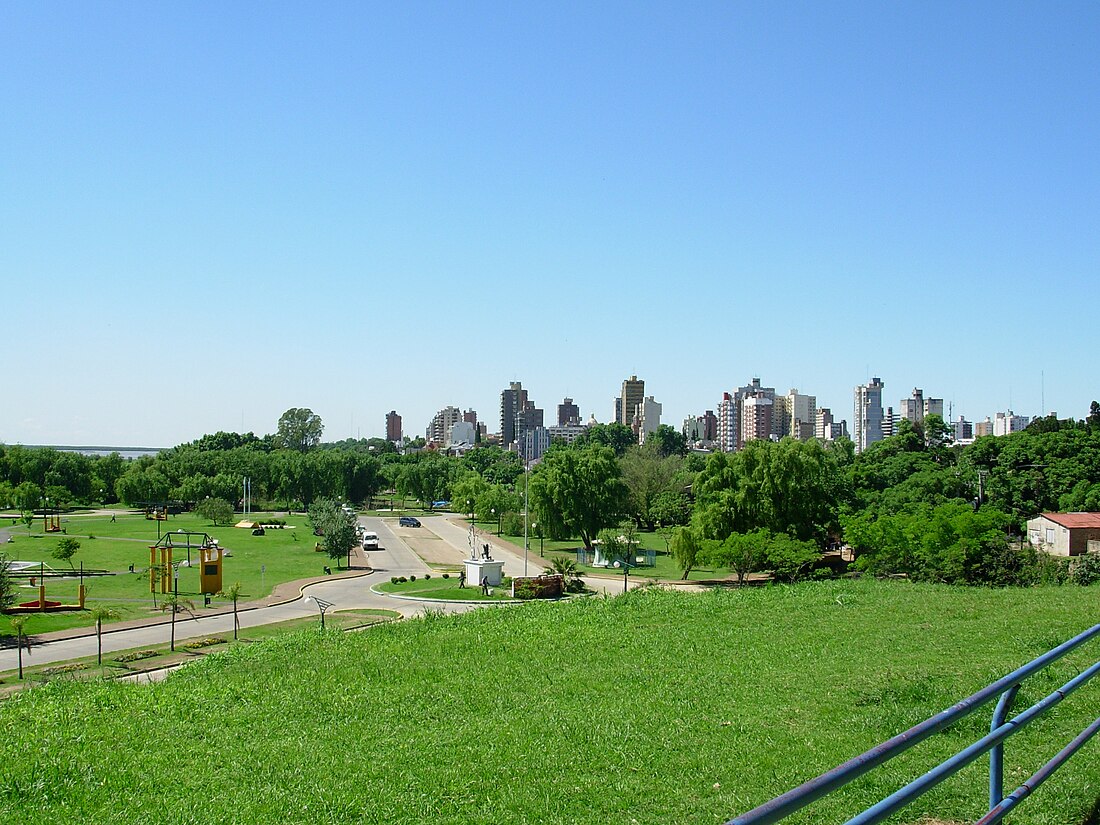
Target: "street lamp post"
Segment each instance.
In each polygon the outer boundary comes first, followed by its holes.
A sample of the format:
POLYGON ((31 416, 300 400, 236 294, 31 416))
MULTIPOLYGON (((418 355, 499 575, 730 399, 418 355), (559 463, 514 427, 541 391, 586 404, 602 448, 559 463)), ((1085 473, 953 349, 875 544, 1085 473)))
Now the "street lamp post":
POLYGON ((320 614, 320 625, 321 629, 325 629, 325 612, 334 605, 332 603, 314 596, 309 596, 306 600, 312 600, 318 607, 320 614))
POLYGON ((621 566, 623 569, 624 576, 623 593, 626 594, 628 587, 628 581, 629 569, 637 566, 623 560, 616 560, 613 565, 617 568, 621 566))
POLYGON ((179 608, 178 593, 179 569, 181 562, 175 562, 173 565, 173 599, 171 607, 171 631, 170 650, 174 652, 174 638, 175 620, 176 614, 179 608))

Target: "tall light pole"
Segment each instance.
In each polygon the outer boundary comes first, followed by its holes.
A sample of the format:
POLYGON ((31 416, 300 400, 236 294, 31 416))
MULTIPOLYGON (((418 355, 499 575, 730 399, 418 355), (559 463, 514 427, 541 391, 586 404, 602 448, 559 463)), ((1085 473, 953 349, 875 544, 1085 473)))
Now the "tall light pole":
POLYGON ((525 441, 524 449, 525 479, 524 502, 524 576, 528 577, 528 500, 529 478, 529 464, 527 446, 525 441))

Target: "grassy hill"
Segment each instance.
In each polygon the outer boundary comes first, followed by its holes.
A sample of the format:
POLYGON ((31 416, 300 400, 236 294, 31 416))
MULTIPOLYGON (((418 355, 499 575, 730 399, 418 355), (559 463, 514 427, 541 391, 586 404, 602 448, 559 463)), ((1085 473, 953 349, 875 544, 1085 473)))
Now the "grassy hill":
MULTIPOLYGON (((483 610, 457 617, 435 616, 356 634, 304 632, 208 657, 155 686, 52 684, 0 704, 0 822, 311 823, 631 823, 722 822, 912 725, 1095 623, 1100 614, 1100 588, 978 590, 867 581, 845 581, 700 594, 642 590, 617 598, 483 610)), ((988 730, 989 709, 925 743, 896 767, 886 767, 799 822, 839 822, 988 730)), ((1019 810, 1014 823, 1081 824, 1100 793, 1100 743, 1093 742, 1019 810)), ((1013 788, 1097 715, 1100 684, 1072 696, 1056 713, 1008 741, 1006 787, 1013 788)), ((925 815, 973 821, 984 808, 984 760, 913 806, 898 821, 915 822, 925 815)), ((1072 675, 1069 663, 1024 689, 1017 707, 1027 707, 1072 675)), ((1070 658, 1077 665, 1097 660, 1096 645, 1070 658)))

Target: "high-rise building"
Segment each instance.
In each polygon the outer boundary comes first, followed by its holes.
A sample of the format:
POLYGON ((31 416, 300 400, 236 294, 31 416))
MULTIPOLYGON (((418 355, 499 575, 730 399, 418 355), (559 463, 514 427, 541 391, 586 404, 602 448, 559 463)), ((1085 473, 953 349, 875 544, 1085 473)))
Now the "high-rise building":
POLYGON ((454 424, 462 420, 460 408, 453 406, 447 406, 436 414, 426 429, 426 441, 441 446, 447 445, 450 431, 454 424))
POLYGON ((816 396, 799 394, 796 388, 791 390, 786 397, 785 411, 788 421, 787 434, 796 439, 805 441, 814 437, 817 420, 816 396))
POLYGON ((898 423, 899 419, 892 407, 887 407, 884 412, 882 422, 882 437, 885 439, 898 434, 898 423))
POLYGON ((984 421, 976 422, 974 426, 974 430, 975 438, 986 436, 990 436, 994 434, 994 422, 987 416, 984 421))
POLYGON ((639 443, 644 443, 646 436, 656 430, 660 424, 660 419, 663 407, 660 403, 655 401, 654 396, 648 396, 636 407, 635 420, 639 443))
POLYGON ((922 389, 913 388, 910 398, 900 400, 899 413, 899 417, 908 420, 913 423, 922 423, 924 416, 925 402, 922 389))
POLYGON ((938 415, 942 419, 944 416, 944 403, 943 399, 927 398, 924 401, 924 417, 931 415, 938 415))
POLYGON ((558 426, 579 425, 580 423, 579 407, 574 403, 572 398, 566 397, 561 404, 558 405, 558 426))
POLYGON ((402 417, 394 411, 390 411, 386 416, 386 440, 397 443, 401 442, 402 438, 402 417))
POLYGON ((516 442, 520 413, 527 403, 527 393, 520 382, 510 382, 508 389, 502 391, 500 407, 501 427, 501 446, 508 450, 516 442))
POLYGON ((954 422, 953 427, 953 437, 955 442, 959 444, 968 444, 973 442, 975 438, 975 429, 973 423, 966 420, 960 415, 958 421, 954 422))
POLYGON ((738 437, 737 428, 739 420, 737 404, 729 392, 725 392, 718 406, 717 425, 717 448, 724 452, 733 452, 737 447, 738 437))
POLYGON ((1030 421, 1029 417, 1015 415, 1011 409, 1005 413, 997 412, 994 417, 993 424, 993 435, 997 436, 1001 436, 1024 430, 1028 425, 1030 421))
POLYGON ((504 449, 511 449, 522 441, 524 432, 528 429, 543 426, 543 410, 535 407, 528 397, 520 382, 510 382, 509 388, 501 392, 501 442, 504 449))
POLYGON ((707 441, 716 441, 718 432, 718 418, 712 410, 706 410, 702 417, 702 421, 704 422, 703 439, 707 441))
POLYGON ((770 440, 773 434, 773 422, 774 398, 769 397, 764 391, 759 391, 753 395, 746 397, 741 403, 741 445, 748 441, 755 440, 770 440))
POLYGON ((692 415, 687 417, 683 422, 681 431, 685 438, 686 442, 690 445, 703 440, 704 423, 702 419, 692 415))
POLYGON ((644 399, 644 380, 639 380, 635 374, 623 381, 619 401, 616 406, 617 422, 626 426, 633 426, 633 418, 638 406, 644 399))
POLYGON ((883 422, 882 391, 885 385, 878 377, 874 377, 868 384, 856 386, 854 390, 854 438, 856 453, 861 452, 873 443, 883 439, 883 422))

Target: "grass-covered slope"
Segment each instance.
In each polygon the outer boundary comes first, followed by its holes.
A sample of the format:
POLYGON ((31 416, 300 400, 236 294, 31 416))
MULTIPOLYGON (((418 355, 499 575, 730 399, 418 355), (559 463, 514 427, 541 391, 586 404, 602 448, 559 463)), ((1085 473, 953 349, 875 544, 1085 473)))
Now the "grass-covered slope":
MULTIPOLYGON (((653 590, 565 604, 533 604, 409 622, 356 634, 305 632, 208 658, 155 686, 53 684, 0 704, 0 821, 14 823, 112 822, 203 823, 535 822, 622 823, 721 822, 918 722, 1098 621, 1100 588, 990 591, 865 581, 689 595, 653 590)), ((923 744, 916 753, 797 821, 837 822, 978 736, 988 727, 989 709, 923 744)), ((1100 743, 1093 742, 1024 806, 1014 823, 1080 823, 1100 793, 1100 743)), ((1052 716, 1009 740, 1006 786, 1013 787, 1100 712, 1100 684, 1073 696, 1052 716)), ((985 808, 984 760, 906 812, 899 821, 914 822, 924 815, 971 821, 985 808)), ((1060 685, 1071 673, 1068 664, 1024 691, 1020 708, 1060 685)))

